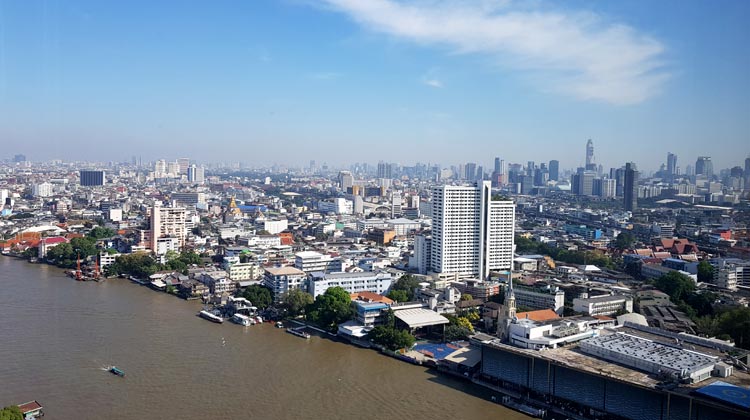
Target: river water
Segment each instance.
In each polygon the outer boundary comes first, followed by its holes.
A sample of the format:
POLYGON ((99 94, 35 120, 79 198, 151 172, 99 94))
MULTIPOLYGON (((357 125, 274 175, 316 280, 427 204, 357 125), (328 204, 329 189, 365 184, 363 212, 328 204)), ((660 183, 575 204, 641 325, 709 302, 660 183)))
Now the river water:
POLYGON ((111 279, 102 283, 76 282, 53 267, 0 256, 0 406, 38 400, 44 405, 47 420, 126 419, 352 419, 356 418, 461 419, 523 419, 527 417, 489 401, 490 393, 482 388, 360 348, 318 337, 305 341, 269 324, 243 327, 228 322, 218 326, 195 316, 201 306, 129 282, 124 279, 111 279), (102 370, 106 365, 117 365, 128 374, 123 379, 102 370))

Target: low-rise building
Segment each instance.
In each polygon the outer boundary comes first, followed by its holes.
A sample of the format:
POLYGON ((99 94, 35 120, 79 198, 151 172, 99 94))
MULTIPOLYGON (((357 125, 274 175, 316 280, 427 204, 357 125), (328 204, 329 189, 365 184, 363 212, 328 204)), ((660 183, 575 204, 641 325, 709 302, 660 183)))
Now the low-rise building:
POLYGON ((309 293, 316 297, 324 292, 331 287, 341 287, 351 294, 368 291, 380 294, 384 294, 389 290, 392 283, 392 275, 387 272, 364 272, 342 273, 325 273, 320 272, 311 274, 308 289, 309 293))
POLYGON ((551 287, 543 289, 533 289, 521 287, 514 287, 514 295, 516 299, 516 303, 517 307, 525 307, 533 310, 540 309, 551 309, 559 315, 563 314, 565 299, 565 293, 557 288, 551 287))
POLYGON ((307 276, 306 273, 294 267, 285 266, 283 267, 279 267, 267 268, 265 271, 264 284, 273 291, 275 302, 280 302, 285 294, 294 289, 300 288, 304 289, 307 276))
POLYGON ((593 316, 606 315, 613 315, 619 312, 625 312, 629 313, 633 311, 633 300, 631 297, 619 295, 611 295, 609 296, 599 296, 588 298, 575 298, 573 301, 573 307, 574 311, 593 316))

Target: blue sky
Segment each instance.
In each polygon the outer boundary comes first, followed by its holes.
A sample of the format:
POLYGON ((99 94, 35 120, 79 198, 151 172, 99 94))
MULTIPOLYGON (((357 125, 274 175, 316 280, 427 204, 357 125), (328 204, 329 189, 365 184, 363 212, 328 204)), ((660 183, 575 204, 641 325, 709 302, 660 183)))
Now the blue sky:
POLYGON ((417 161, 450 164, 473 161, 489 166, 496 155, 512 162, 559 160, 564 168, 582 164, 586 139, 594 139, 597 160, 607 168, 635 160, 643 170, 657 169, 671 150, 683 169, 700 155, 713 156, 715 169, 743 164, 750 145, 750 1, 622 1, 582 0, 566 2, 491 0, 337 0, 128 2, 0 0, 0 159, 24 152, 31 159, 128 160, 134 154, 146 160, 187 156, 203 161, 240 161, 256 165, 285 164, 300 165, 312 159, 334 165, 384 160, 409 164, 417 161))

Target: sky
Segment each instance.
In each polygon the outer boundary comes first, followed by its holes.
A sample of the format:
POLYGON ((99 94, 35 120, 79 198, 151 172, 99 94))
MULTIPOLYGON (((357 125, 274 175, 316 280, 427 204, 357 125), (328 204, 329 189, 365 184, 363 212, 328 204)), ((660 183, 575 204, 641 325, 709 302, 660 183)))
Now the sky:
POLYGON ((134 154, 146 161, 187 157, 203 162, 241 162, 262 167, 277 164, 304 166, 311 159, 337 167, 356 162, 439 163, 444 166, 473 161, 490 168, 495 155, 512 162, 560 160, 562 169, 583 165, 587 138, 594 141, 596 162, 609 169, 634 160, 641 170, 656 170, 673 151, 682 170, 699 156, 712 156, 715 170, 742 164, 750 148, 750 1, 576 0, 561 2, 538 0, 327 0, 130 2, 0 0, 0 160, 21 152, 31 160, 74 160, 129 161, 134 154))

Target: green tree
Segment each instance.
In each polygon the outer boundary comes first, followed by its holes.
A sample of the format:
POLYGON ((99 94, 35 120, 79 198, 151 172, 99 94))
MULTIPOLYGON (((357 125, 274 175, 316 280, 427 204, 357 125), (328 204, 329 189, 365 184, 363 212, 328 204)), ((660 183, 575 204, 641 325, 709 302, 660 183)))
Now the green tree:
POLYGON ((710 337, 717 335, 719 328, 719 319, 716 317, 706 315, 695 319, 696 327, 698 334, 710 337))
POLYGON ((704 282, 713 283, 713 275, 714 269, 712 265, 707 261, 700 261, 697 268, 699 273, 697 273, 699 282, 704 282))
POLYGON ((74 238, 70 240, 70 245, 72 248, 73 254, 83 259, 89 256, 98 255, 98 250, 96 247, 96 239, 88 237, 80 237, 78 238, 74 238))
POLYGON ((460 300, 463 301, 468 301, 473 300, 473 296, 470 294, 462 294, 460 300))
POLYGON ((447 342, 458 341, 467 339, 472 332, 466 328, 456 325, 449 325, 445 327, 445 341, 447 342))
POLYGON ((21 255, 25 258, 34 258, 38 257, 38 247, 28 247, 21 255))
POLYGON ((110 238, 116 235, 116 231, 110 228, 105 228, 100 226, 96 226, 89 232, 87 236, 94 239, 110 238))
POLYGON ((0 420, 23 420, 23 414, 18 406, 9 406, 3 408, 0 412, 0 420))
POLYGON ((419 280, 411 274, 404 274, 391 286, 391 290, 394 291, 400 290, 406 292, 407 296, 407 300, 398 300, 401 302, 411 301, 414 297, 415 293, 415 289, 419 288, 419 280))
POLYGON ((376 327, 368 333, 367 338, 373 342, 394 351, 403 348, 410 348, 414 345, 415 339, 408 331, 401 331, 389 326, 382 325, 376 327))
POLYGON ((284 296, 283 301, 283 306, 287 311, 290 316, 295 317, 304 314, 306 308, 312 304, 314 300, 312 295, 300 289, 293 289, 284 296))
POLYGON ((673 302, 678 303, 682 301, 691 293, 695 290, 695 284, 691 278, 683 274, 676 271, 670 271, 670 272, 661 276, 654 281, 654 286, 658 289, 668 294, 673 302))
POLYGON ((241 294, 241 296, 247 299, 255 306, 260 309, 265 309, 271 305, 273 301, 272 291, 268 288, 258 285, 251 285, 246 288, 241 294))
POLYGON ((632 233, 623 231, 616 237, 615 242, 615 247, 620 250, 624 250, 632 248, 636 241, 636 236, 632 233))
POLYGON ((721 314, 718 323, 719 332, 722 334, 728 334, 734 341, 737 347, 745 349, 750 349, 750 308, 746 307, 738 307, 721 314))
POLYGON ((404 290, 392 290, 388 293, 387 297, 397 302, 408 302, 409 300, 408 293, 404 290))
POLYGON ((331 331, 336 331, 338 324, 352 319, 354 315, 354 311, 349 293, 341 287, 336 287, 328 288, 325 293, 318 296, 308 310, 308 319, 322 327, 331 331))
POLYGON ((202 260, 200 255, 192 251, 185 251, 180 254, 179 258, 184 264, 189 265, 202 265, 202 260))

